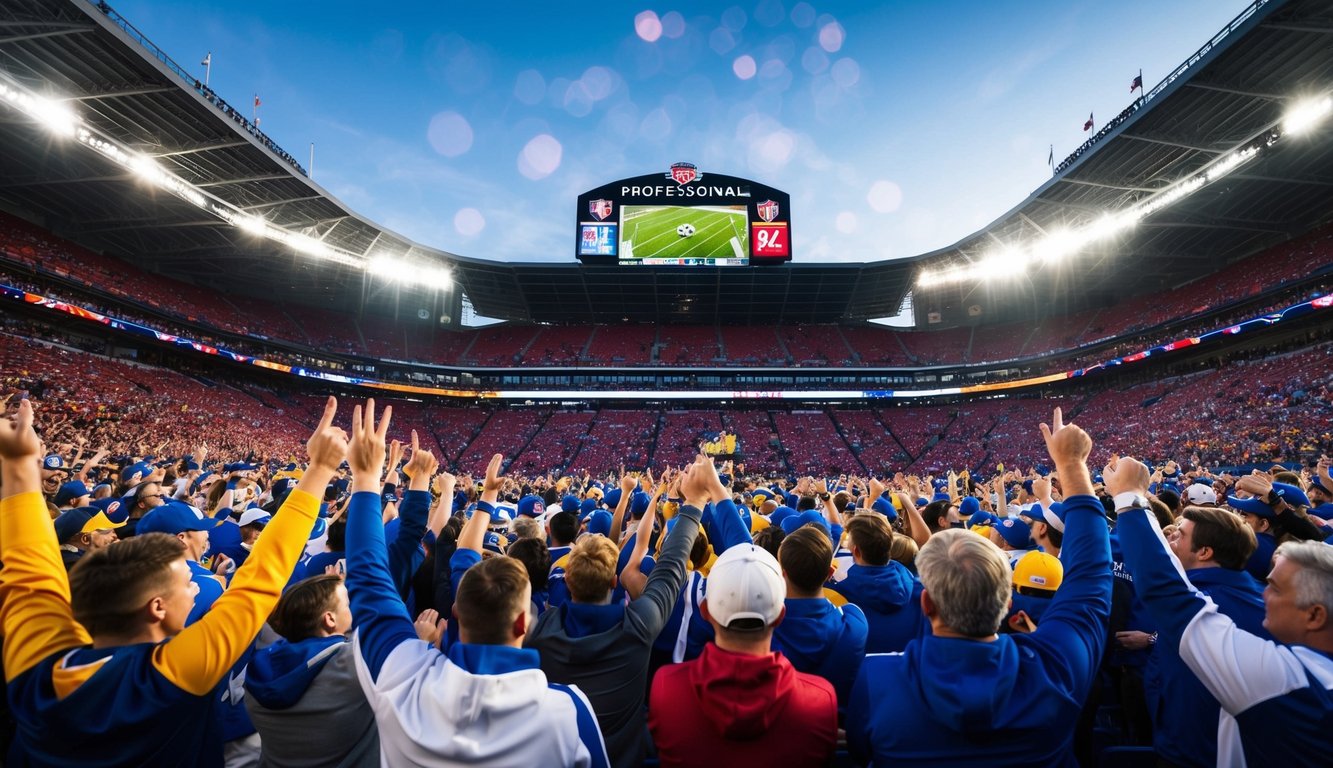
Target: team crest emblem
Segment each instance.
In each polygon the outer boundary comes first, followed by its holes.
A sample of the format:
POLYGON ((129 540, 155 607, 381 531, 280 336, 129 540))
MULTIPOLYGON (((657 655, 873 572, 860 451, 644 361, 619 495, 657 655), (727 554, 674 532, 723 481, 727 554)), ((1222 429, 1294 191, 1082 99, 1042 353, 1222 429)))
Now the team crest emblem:
POLYGON ((698 171, 697 166, 691 163, 680 162, 672 165, 667 176, 672 179, 679 185, 687 184, 703 177, 698 171))
POLYGON ((603 199, 598 199, 589 202, 589 208, 591 215, 595 217, 598 221, 604 220, 611 215, 613 208, 613 202, 603 199))
POLYGON ((756 206, 757 215, 765 222, 772 222, 778 215, 780 210, 778 203, 772 200, 766 200, 758 203, 756 206))

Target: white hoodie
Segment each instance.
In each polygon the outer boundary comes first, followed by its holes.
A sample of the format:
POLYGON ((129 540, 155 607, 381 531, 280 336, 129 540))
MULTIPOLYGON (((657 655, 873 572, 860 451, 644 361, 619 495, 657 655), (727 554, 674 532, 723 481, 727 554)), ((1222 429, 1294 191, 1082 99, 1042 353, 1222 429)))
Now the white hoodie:
POLYGON ((588 701, 576 687, 550 684, 540 668, 536 651, 498 646, 455 644, 446 656, 422 640, 404 640, 389 652, 375 677, 371 674, 357 636, 357 675, 375 714, 379 730, 382 763, 394 766, 456 764, 511 767, 525 765, 595 767, 608 765, 602 737, 588 701))

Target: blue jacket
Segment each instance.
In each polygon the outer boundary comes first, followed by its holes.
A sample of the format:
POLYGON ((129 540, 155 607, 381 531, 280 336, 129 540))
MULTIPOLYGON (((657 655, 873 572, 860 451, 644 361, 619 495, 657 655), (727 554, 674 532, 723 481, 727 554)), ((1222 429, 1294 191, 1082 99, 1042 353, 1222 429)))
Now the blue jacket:
POLYGON ((927 625, 921 610, 920 598, 922 586, 906 567, 895 561, 891 561, 885 566, 854 565, 848 570, 847 577, 830 588, 863 610, 869 627, 866 649, 866 653, 889 653, 903 650, 909 642, 925 632, 927 625))
POLYGON ((1023 635, 1000 635, 992 641, 935 637, 931 632, 909 643, 902 653, 867 655, 857 678, 845 718, 848 746, 855 761, 883 766, 920 764, 945 765, 1074 766, 1072 732, 1099 665, 1105 641, 1111 589, 1109 544, 1102 506, 1094 496, 1072 496, 1065 501, 1067 527, 1061 556, 1066 566, 1065 579, 1035 632, 1023 635))
MULTIPOLYGON (((1168 643, 1154 645, 1150 668, 1155 671, 1154 687, 1157 693, 1153 714, 1154 747, 1158 755, 1176 765, 1208 768, 1217 764, 1217 725, 1221 706, 1185 664, 1174 646, 1168 643)), ((1195 589, 1211 598, 1223 614, 1234 620, 1241 629, 1264 639, 1272 639, 1262 625, 1265 613, 1261 588, 1247 572, 1214 567, 1188 570, 1186 576, 1195 589)))
POLYGON ((1220 720, 1212 730, 1217 735, 1217 765, 1233 764, 1293 766, 1310 764, 1313 756, 1327 753, 1333 724, 1333 656, 1307 647, 1280 644, 1241 629, 1235 620, 1219 611, 1217 603, 1194 589, 1169 550, 1154 519, 1142 512, 1132 511, 1121 514, 1118 525, 1127 562, 1141 588, 1144 602, 1160 626, 1158 646, 1170 645, 1221 706, 1220 720))
POLYGON ((1256 533, 1257 548, 1244 568, 1257 580, 1261 583, 1266 583, 1267 577, 1272 565, 1273 556, 1277 547, 1276 539, 1270 534, 1266 533, 1256 533))
POLYGON ((797 671, 817 675, 829 681, 837 694, 840 712, 844 711, 865 652, 868 629, 866 616, 854 603, 840 608, 824 598, 788 598, 785 602, 786 614, 773 633, 771 650, 783 653, 797 671))

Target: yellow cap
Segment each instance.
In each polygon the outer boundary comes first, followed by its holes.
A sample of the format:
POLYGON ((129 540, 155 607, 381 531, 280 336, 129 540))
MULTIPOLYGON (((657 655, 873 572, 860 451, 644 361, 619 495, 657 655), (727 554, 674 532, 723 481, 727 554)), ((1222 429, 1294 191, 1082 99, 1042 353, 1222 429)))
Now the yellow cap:
POLYGON ((1045 552, 1033 551, 1026 554, 1015 564, 1013 576, 1014 587, 1026 587, 1056 592, 1063 579, 1063 565, 1059 559, 1045 552))

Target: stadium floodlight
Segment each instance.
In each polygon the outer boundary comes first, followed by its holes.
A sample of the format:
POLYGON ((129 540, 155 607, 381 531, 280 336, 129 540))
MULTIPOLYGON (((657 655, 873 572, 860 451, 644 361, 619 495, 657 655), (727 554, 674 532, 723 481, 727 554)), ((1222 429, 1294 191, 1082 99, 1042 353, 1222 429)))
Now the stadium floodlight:
POLYGON ((1293 105, 1283 117, 1282 130, 1284 136, 1289 135, 1295 136, 1311 131, 1324 120, 1333 110, 1333 98, 1326 95, 1321 98, 1312 98, 1302 100, 1293 105))
POLYGON ((79 117, 68 105, 61 101, 30 93, 0 81, 0 100, 10 104, 57 135, 70 138, 74 137, 79 123, 79 117))

